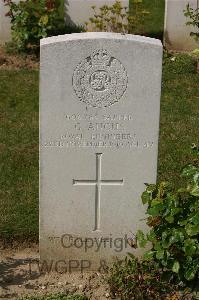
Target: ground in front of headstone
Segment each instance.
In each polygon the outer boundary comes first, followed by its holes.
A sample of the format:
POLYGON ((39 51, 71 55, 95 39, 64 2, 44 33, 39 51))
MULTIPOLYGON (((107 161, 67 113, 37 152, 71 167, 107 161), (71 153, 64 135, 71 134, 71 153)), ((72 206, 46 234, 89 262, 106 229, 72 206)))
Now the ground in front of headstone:
POLYGON ((68 270, 62 273, 58 270, 56 271, 50 271, 50 265, 49 268, 49 272, 42 272, 41 267, 39 264, 39 254, 38 247, 34 245, 34 247, 22 249, 7 249, 1 250, 0 257, 0 299, 10 299, 15 300, 28 295, 39 296, 57 293, 74 293, 86 295, 89 299, 94 300, 100 299, 101 300, 109 298, 109 288, 105 281, 105 274, 94 272, 70 272, 68 270))

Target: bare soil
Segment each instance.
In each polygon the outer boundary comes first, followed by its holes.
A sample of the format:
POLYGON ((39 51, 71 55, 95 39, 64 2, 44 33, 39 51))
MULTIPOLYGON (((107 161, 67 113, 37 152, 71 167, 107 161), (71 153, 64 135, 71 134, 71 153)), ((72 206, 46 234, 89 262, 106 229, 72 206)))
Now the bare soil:
POLYGON ((39 296, 51 293, 63 292, 67 292, 69 291, 73 293, 85 294, 89 299, 94 300, 98 299, 102 300, 110 298, 110 294, 108 286, 105 281, 105 274, 94 272, 80 273, 82 272, 66 273, 56 273, 58 272, 41 273, 38 268, 39 256, 38 245, 32 245, 31 248, 19 249, 15 249, 9 248, 0 250, 0 299, 10 299, 14 300, 27 295, 37 295, 39 296))
POLYGON ((39 60, 36 56, 32 55, 27 55, 11 54, 7 53, 4 47, 5 46, 0 45, 0 70, 11 70, 30 69, 38 69, 39 67, 39 60))

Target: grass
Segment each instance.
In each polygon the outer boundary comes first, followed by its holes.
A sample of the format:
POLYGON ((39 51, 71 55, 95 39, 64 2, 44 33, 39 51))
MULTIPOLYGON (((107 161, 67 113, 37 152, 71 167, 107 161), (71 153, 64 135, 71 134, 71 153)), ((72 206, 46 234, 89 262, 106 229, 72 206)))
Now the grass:
POLYGON ((38 132, 38 72, 34 71, 0 71, 0 116, 1 123, 0 132, 0 170, 1 174, 0 179, 0 235, 3 237, 27 238, 36 239, 38 235, 38 132))
MULTIPOLYGON (((164 22, 165 0, 143 0, 143 7, 150 13, 145 17, 144 28, 144 35, 156 38, 163 39, 164 23, 164 22)), ((134 8, 133 7, 133 0, 130 0, 130 9, 134 8)))
MULTIPOLYGON (((0 169, 1 173, 0 182, 0 237, 10 239, 30 239, 37 240, 38 236, 38 72, 25 70, 15 71, 6 71, 0 70, 0 118, 1 122, 0 133, 0 169)), ((183 165, 189 161, 194 160, 190 147, 192 143, 197 143, 199 136, 198 124, 199 106, 199 91, 198 87, 199 77, 196 73, 195 61, 187 55, 177 55, 174 59, 168 55, 165 59, 164 63, 162 92, 161 113, 158 167, 158 176, 159 180, 168 180, 173 182, 177 186, 181 184, 180 171, 183 165)))
POLYGON ((83 295, 73 294, 75 295, 69 294, 62 294, 58 293, 60 294, 51 294, 44 296, 32 296, 19 299, 20 300, 87 300, 89 299, 85 296, 83 295))
POLYGON ((183 54, 172 57, 169 54, 165 59, 163 69, 162 92, 160 127, 159 154, 158 165, 158 180, 168 180, 176 186, 183 184, 183 181, 180 174, 182 167, 189 162, 193 162, 194 158, 195 157, 191 148, 192 143, 199 144, 199 129, 198 125, 199 117, 199 76, 196 72, 196 63, 189 55, 183 54))

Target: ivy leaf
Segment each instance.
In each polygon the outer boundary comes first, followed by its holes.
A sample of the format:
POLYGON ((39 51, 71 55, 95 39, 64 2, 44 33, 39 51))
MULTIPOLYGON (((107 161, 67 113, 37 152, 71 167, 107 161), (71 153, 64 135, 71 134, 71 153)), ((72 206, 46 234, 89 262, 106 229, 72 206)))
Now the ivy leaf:
POLYGON ((186 231, 189 236, 193 236, 199 234, 199 224, 196 225, 188 224, 185 226, 185 229, 186 231))
POLYGON ((155 205, 155 206, 148 209, 147 212, 149 215, 154 216, 159 216, 160 215, 160 211, 163 209, 163 205, 162 204, 159 204, 155 205))
POLYGON ((190 194, 194 196, 199 197, 199 186, 197 185, 195 185, 190 192, 190 194))
POLYGON ((48 15, 47 14, 42 16, 41 17, 39 21, 39 24, 43 25, 47 25, 48 21, 48 15))
POLYGON ((193 280, 196 274, 197 270, 197 268, 194 268, 193 266, 189 268, 185 271, 185 275, 184 275, 187 280, 189 281, 193 280))
POLYGON ((195 202, 190 204, 190 211, 198 211, 199 209, 199 201, 196 200, 195 202))
POLYGON ((167 216, 165 219, 169 224, 170 222, 170 224, 174 222, 174 217, 170 215, 171 216, 167 216))
POLYGON ((164 250, 160 250, 156 252, 156 258, 159 259, 159 260, 164 258, 164 250))
POLYGON ((185 226, 188 222, 189 220, 188 219, 186 220, 178 221, 178 224, 181 226, 185 226))
POLYGON ((154 246, 154 249, 158 251, 159 251, 163 250, 161 242, 158 241, 154 246))
POLYGON ((136 238, 138 242, 140 247, 143 248, 146 246, 147 240, 146 241, 144 233, 140 230, 138 230, 136 236, 136 238))
POLYGON ((199 183, 199 168, 198 170, 195 174, 193 180, 196 185, 199 183))
POLYGON ((178 261, 176 260, 173 265, 172 270, 174 273, 178 273, 180 268, 180 265, 178 261))
POLYGON ((153 207, 157 206, 162 205, 162 201, 160 200, 154 199, 153 201, 152 199, 151 206, 152 207, 153 207))
POLYGON ((182 232, 179 230, 173 230, 172 235, 169 240, 170 245, 175 243, 178 242, 182 242, 184 240, 184 236, 182 232))
POLYGON ((193 215, 189 220, 189 222, 194 223, 192 224, 198 225, 199 223, 199 211, 193 215))
MULTIPOLYGON (((161 263, 165 268, 167 265, 168 261, 166 259, 162 259, 161 262, 161 263)), ((163 272, 163 274, 164 274, 164 273, 163 272)))
POLYGON ((175 208, 171 208, 171 215, 174 216, 180 212, 182 211, 182 209, 178 207, 173 207, 175 208))
POLYGON ((142 197, 142 202, 143 204, 150 203, 148 202, 152 199, 151 198, 150 194, 146 191, 145 190, 142 194, 141 199, 142 197))
POLYGON ((187 191, 187 189, 185 188, 181 188, 176 191, 180 194, 181 193, 186 193, 187 191))
POLYGON ((168 232, 166 231, 165 230, 162 234, 162 245, 164 249, 165 247, 165 249, 169 247, 170 245, 168 232))
POLYGON ((190 164, 183 168, 182 175, 184 177, 189 177, 193 176, 198 172, 198 168, 193 165, 190 164))
POLYGON ((151 250, 149 252, 148 250, 145 254, 144 252, 143 259, 146 260, 151 260, 154 256, 154 254, 155 252, 151 250))
POLYGON ((186 255, 188 256, 192 256, 194 253, 195 255, 195 253, 197 249, 197 240, 191 239, 187 239, 186 241, 185 239, 184 246, 184 250, 186 255))
POLYGON ((149 230, 151 231, 147 234, 147 239, 151 242, 157 241, 156 240, 156 235, 154 231, 153 230, 149 230))
POLYGON ((154 192, 156 189, 156 185, 154 184, 148 184, 147 187, 146 191, 150 193, 154 192))

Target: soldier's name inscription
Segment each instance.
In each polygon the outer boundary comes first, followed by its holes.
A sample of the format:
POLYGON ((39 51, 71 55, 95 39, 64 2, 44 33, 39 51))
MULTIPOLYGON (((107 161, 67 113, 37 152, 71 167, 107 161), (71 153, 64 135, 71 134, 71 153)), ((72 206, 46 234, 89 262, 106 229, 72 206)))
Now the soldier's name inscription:
POLYGON ((135 119, 134 115, 128 114, 99 114, 101 113, 91 114, 92 113, 86 114, 77 113, 75 114, 64 114, 63 117, 66 123, 66 129, 63 128, 63 132, 57 137, 53 137, 44 143, 44 147, 108 147, 123 148, 127 147, 134 148, 153 148, 154 142, 145 138, 139 137, 137 133, 133 129, 133 123, 135 119), (129 130, 129 124, 131 125, 129 130))

